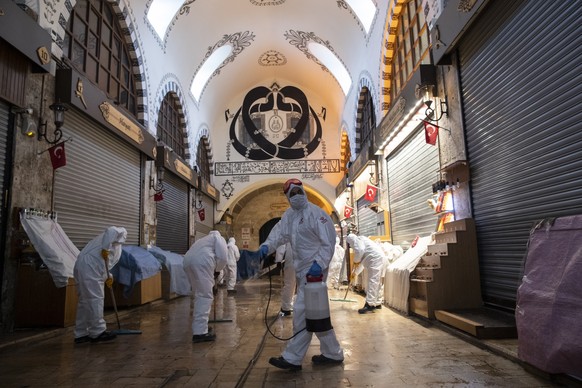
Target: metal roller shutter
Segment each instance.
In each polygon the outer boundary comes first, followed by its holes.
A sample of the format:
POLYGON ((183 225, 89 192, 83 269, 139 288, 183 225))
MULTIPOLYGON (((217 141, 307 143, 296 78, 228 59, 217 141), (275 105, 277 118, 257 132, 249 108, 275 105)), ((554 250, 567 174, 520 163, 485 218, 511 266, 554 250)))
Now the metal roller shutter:
POLYGON ((189 223, 188 211, 189 213, 188 192, 189 187, 187 183, 168 171, 165 171, 163 184, 165 190, 163 194, 164 200, 157 202, 157 214, 156 243, 160 248, 180 254, 185 254, 188 249, 189 223))
POLYGON ((439 160, 438 147, 427 144, 422 126, 419 126, 407 142, 394 153, 388 157, 387 162, 392 238, 393 244, 407 248, 417 235, 426 237, 436 230, 437 218, 432 209, 428 206, 427 201, 432 195, 432 183, 438 180, 439 160))
POLYGON ((65 144, 67 165, 56 170, 54 190, 54 206, 58 214, 58 221, 74 244, 81 250, 90 240, 110 226, 124 227, 127 231, 127 244, 139 245, 141 204, 140 198, 141 186, 141 157, 139 151, 94 122, 75 111, 67 111, 63 138, 73 137, 73 140, 65 144))
POLYGON ((5 181, 7 178, 7 174, 5 174, 6 164, 8 153, 8 146, 9 106, 0 101, 0 193, 2 193, 2 197, 0 199, 0 225, 5 225, 4 214, 5 205, 4 201, 7 196, 3 194, 6 186, 5 181))
POLYGON ((582 8, 578 2, 570 1, 548 3, 543 1, 523 2, 493 1, 459 45, 460 69, 468 154, 471 168, 471 184, 474 216, 478 235, 481 278, 484 302, 514 309, 530 229, 535 221, 543 218, 580 214, 582 210, 582 132, 580 124, 582 120, 582 74, 579 63, 582 56, 582 8))

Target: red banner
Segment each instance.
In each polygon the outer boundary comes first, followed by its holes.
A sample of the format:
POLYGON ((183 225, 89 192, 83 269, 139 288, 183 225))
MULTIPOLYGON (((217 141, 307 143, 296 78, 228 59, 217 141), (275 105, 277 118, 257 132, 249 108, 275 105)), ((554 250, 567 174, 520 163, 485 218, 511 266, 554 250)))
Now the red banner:
POLYGON ((163 199, 163 191, 159 191, 161 192, 156 192, 154 195, 154 200, 155 202, 162 201, 163 199))
POLYGON ((199 221, 204 221, 205 219, 205 209, 203 208, 197 211, 199 219, 201 220, 199 221))
POLYGON ((344 217, 346 218, 350 218, 352 215, 353 208, 346 205, 344 208, 344 217))
POLYGON ((53 169, 57 169, 66 165, 66 159, 64 142, 61 142, 52 147, 48 149, 50 156, 53 169))
POLYGON ((365 199, 371 202, 375 200, 377 191, 377 187, 372 185, 367 185, 366 193, 365 195, 365 199))
POLYGON ((437 140, 439 129, 439 127, 426 121, 423 121, 424 125, 425 133, 425 137, 426 143, 431 145, 435 145, 437 140))

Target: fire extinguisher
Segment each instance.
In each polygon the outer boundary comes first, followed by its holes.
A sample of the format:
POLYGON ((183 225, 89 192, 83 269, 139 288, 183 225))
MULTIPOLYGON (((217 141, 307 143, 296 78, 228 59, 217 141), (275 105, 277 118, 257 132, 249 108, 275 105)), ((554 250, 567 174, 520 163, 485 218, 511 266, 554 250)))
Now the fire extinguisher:
POLYGON ((315 277, 311 276, 306 276, 307 282, 304 290, 305 296, 305 304, 306 330, 310 332, 322 332, 330 330, 333 328, 331 324, 329 302, 327 286, 323 281, 323 275, 315 277))

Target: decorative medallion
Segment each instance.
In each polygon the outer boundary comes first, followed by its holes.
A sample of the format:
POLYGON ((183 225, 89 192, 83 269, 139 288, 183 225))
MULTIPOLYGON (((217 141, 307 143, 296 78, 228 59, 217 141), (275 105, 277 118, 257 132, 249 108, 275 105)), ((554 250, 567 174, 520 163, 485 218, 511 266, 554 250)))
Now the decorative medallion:
POLYGON ((279 66, 286 65, 287 61, 285 56, 279 52, 275 50, 269 50, 260 56, 258 63, 263 66, 279 66))
POLYGON ((232 183, 227 179, 223 184, 221 191, 223 195, 226 199, 230 199, 234 192, 234 187, 232 183))

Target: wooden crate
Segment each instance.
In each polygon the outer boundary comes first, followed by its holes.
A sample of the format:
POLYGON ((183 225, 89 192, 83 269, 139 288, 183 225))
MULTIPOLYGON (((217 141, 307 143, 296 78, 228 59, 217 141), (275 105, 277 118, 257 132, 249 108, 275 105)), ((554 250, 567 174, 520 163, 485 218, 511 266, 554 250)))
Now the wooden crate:
POLYGON ((16 287, 15 327, 19 328, 34 327, 47 327, 51 326, 64 327, 75 325, 77 304, 78 300, 74 279, 70 277, 67 286, 60 288, 56 287, 50 274, 48 269, 35 270, 34 266, 30 265, 20 265, 18 272, 18 279, 16 287))
MULTIPOLYGON (((113 291, 114 289, 115 300, 118 307, 133 306, 142 305, 162 298, 162 275, 160 271, 155 275, 136 283, 128 299, 123 296, 123 292, 124 286, 114 282, 113 291)), ((105 307, 113 307, 110 290, 106 290, 105 295, 105 307)))

